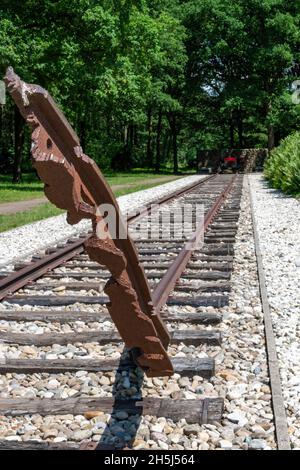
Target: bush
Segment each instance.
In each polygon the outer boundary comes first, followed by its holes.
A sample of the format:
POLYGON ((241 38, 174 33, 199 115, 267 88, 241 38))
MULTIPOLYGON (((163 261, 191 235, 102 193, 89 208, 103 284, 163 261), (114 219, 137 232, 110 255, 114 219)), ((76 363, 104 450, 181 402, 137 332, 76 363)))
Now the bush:
POLYGON ((265 161, 264 170, 264 174, 274 188, 282 190, 288 194, 300 196, 300 132, 295 132, 282 141, 279 147, 278 147, 272 151, 270 157, 265 161))

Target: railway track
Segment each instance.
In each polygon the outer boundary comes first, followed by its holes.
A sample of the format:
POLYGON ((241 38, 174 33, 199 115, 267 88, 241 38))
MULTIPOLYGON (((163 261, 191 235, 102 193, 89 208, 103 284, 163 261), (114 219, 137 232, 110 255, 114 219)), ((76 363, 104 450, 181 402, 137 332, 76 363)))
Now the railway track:
MULTIPOLYGON (((95 397, 86 388, 82 395, 79 390, 69 396, 67 392, 58 398, 53 392, 43 393, 41 398, 9 397, 0 399, 0 415, 19 417, 26 415, 82 415, 96 412, 109 414, 114 423, 117 416, 139 417, 151 414, 176 421, 184 418, 190 423, 209 423, 221 420, 223 407, 223 397, 208 397, 186 400, 177 389, 170 395, 162 393, 158 396, 149 395, 143 396, 142 371, 136 368, 134 352, 122 351, 122 341, 109 317, 106 306, 109 299, 101 291, 109 275, 105 269, 89 260, 84 251, 83 243, 85 235, 81 238, 48 250, 44 257, 33 257, 32 263, 16 266, 18 271, 3 274, 1 282, 1 296, 6 302, 7 309, 0 312, 0 318, 16 326, 0 332, 0 341, 21 351, 35 351, 34 358, 6 359, 0 363, 0 373, 5 374, 18 374, 22 377, 46 376, 49 384, 53 377, 73 376, 75 387, 82 372, 93 374, 104 383, 110 383, 109 391, 101 392, 101 384, 95 397), (40 322, 33 334, 26 326, 33 322, 40 322), (73 345, 74 353, 67 355, 62 348, 73 345), (96 344, 96 353, 84 346, 96 344), (109 358, 102 351, 110 351, 109 358), (53 344, 58 353, 53 355, 53 344), (20 329, 18 325, 24 325, 24 330, 20 329)), ((129 221, 132 229, 143 223, 157 233, 156 238, 148 239, 140 237, 136 241, 139 256, 152 290, 153 303, 161 312, 162 317, 167 323, 171 338, 170 354, 175 372, 183 379, 192 380, 195 376, 208 381, 215 373, 214 359, 209 357, 181 357, 180 350, 188 345, 200 353, 202 347, 221 347, 222 339, 218 326, 222 321, 221 308, 228 304, 228 296, 231 288, 230 281, 242 186, 242 176, 216 175, 159 201, 158 224, 155 228, 150 217, 150 207, 138 218, 132 216, 129 221), (205 230, 204 243, 200 249, 193 251, 186 248, 185 239, 161 238, 165 228, 161 225, 165 211, 188 202, 195 211, 197 202, 203 203, 205 214, 204 222, 205 230), (211 313, 201 313, 201 307, 211 307, 211 313)), ((100 439, 81 443, 67 442, 32 442, 32 448, 58 448, 105 448, 109 445, 120 449, 134 441, 134 435, 116 436, 108 434, 108 424, 100 439)), ((30 448, 30 442, 16 442, 14 446, 30 448)), ((2 441, 0 448, 7 448, 7 441, 2 441)), ((171 231, 176 228, 176 220, 172 221, 171 231)))
MULTIPOLYGON (((10 272, 0 271, 0 300, 24 286, 29 282, 33 281, 49 271, 80 254, 84 252, 84 243, 90 234, 84 232, 77 237, 70 238, 64 243, 59 243, 55 246, 47 248, 43 254, 40 253, 33 255, 31 261, 23 261, 15 262, 14 267, 14 272, 10 272)), ((157 200, 153 201, 159 206, 171 202, 185 193, 198 188, 201 185, 216 177, 214 175, 203 178, 200 182, 194 183, 172 192, 157 200)), ((143 217, 150 215, 153 203, 149 203, 144 207, 128 214, 127 224, 133 223, 143 217)))

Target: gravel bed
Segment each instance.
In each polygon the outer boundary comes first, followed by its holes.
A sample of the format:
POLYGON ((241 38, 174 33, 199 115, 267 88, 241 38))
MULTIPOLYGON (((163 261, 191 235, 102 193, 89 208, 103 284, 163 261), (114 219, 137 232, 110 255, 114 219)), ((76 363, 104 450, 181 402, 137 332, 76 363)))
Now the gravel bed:
POLYGON ((0 360, 4 360, 5 358, 12 359, 24 359, 26 358, 47 359, 51 360, 56 359, 70 359, 74 358, 81 359, 103 359, 106 357, 113 359, 119 359, 124 348, 122 344, 104 345, 100 345, 97 343, 79 343, 69 344, 65 346, 56 344, 49 346, 38 347, 36 346, 29 346, 13 345, 0 343, 0 360))
MULTIPOLYGON (((107 311, 105 306, 96 304, 91 306, 87 305, 83 305, 79 303, 75 303, 75 304, 57 307, 51 307, 51 311, 67 311, 65 312, 73 311, 77 311, 98 312, 107 311)), ((31 311, 38 311, 42 310, 49 311, 49 307, 45 306, 31 305, 24 305, 22 306, 17 304, 13 304, 6 301, 2 301, 1 304, 1 311, 9 310, 8 311, 14 310, 31 311)))
POLYGON ((300 449, 300 325, 299 317, 300 299, 299 291, 300 279, 300 201, 269 188, 262 176, 258 175, 250 175, 249 179, 258 231, 267 287, 267 293, 271 311, 271 315, 275 336, 283 390, 283 394, 287 415, 291 444, 294 449, 300 449))
MULTIPOLYGON (((6 357, 10 359, 24 359, 29 357, 43 359, 69 359, 75 357, 83 359, 99 358, 100 359, 105 357, 115 359, 119 357, 123 350, 123 344, 119 343, 100 345, 96 342, 84 343, 77 342, 66 346, 56 344, 49 346, 24 346, 9 344, 0 344, 0 359, 4 359, 6 357)), ((170 345, 168 351, 171 357, 184 357, 189 358, 198 357, 203 358, 208 357, 208 345, 188 346, 182 343, 170 345)), ((215 348, 209 347, 213 351, 215 348)))
POLYGON ((24 322, 10 321, 0 320, 0 332, 20 333, 37 334, 37 335, 47 333, 76 333, 94 331, 104 332, 111 331, 115 331, 116 329, 113 323, 104 318, 103 321, 96 322, 94 321, 89 322, 77 321, 64 323, 62 324, 58 322, 51 322, 36 321, 32 322, 28 321, 24 322))
MULTIPOLYGON (((17 228, 6 232, 0 233, 0 268, 4 268, 15 260, 25 257, 65 239, 85 231, 90 228, 90 221, 82 221, 75 226, 70 226, 66 221, 66 214, 57 216, 53 217, 17 228)), ((181 188, 196 181, 203 179, 206 175, 193 175, 141 191, 122 196, 117 199, 122 212, 131 211, 139 207, 152 201, 155 202, 159 198, 171 192, 181 188)))

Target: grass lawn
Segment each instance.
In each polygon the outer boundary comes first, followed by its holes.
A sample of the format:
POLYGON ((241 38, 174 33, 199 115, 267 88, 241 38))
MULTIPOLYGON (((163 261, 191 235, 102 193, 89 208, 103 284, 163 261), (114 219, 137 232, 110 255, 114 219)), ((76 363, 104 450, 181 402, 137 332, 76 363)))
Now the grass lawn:
POLYGON ((27 174, 23 176, 23 182, 19 184, 14 184, 11 182, 12 178, 10 175, 0 175, 0 204, 2 203, 34 199, 35 198, 39 198, 43 196, 43 184, 32 175, 27 175, 27 174))
POLYGON ((45 203, 27 211, 23 211, 18 213, 6 215, 0 215, 0 232, 2 232, 30 223, 50 217, 56 215, 63 213, 64 211, 58 209, 50 203, 45 203))
MULTIPOLYGON (((166 182, 179 178, 179 176, 148 173, 126 174, 121 174, 111 175, 107 177, 109 183, 113 188, 114 193, 117 197, 123 195, 157 186, 166 182)), ((23 183, 16 185, 11 184, 7 177, 0 176, 0 203, 39 198, 43 196, 42 185, 40 182, 30 180, 26 174, 23 183)), ((30 223, 63 213, 64 211, 58 209, 50 203, 45 203, 27 211, 23 211, 15 214, 0 215, 0 232, 8 230, 30 223)))
MULTIPOLYGON (((16 184, 11 183, 11 175, 0 175, 0 204, 4 203, 27 200, 30 200, 43 197, 43 184, 32 174, 24 174, 22 183, 16 184)), ((157 174, 152 172, 134 171, 130 173, 109 173, 105 175, 108 182, 111 186, 130 186, 138 184, 147 184, 147 181, 151 180, 155 180, 159 179, 162 183, 178 178, 179 177, 169 174, 157 174)), ((115 188, 118 189, 125 189, 123 188, 115 188)))

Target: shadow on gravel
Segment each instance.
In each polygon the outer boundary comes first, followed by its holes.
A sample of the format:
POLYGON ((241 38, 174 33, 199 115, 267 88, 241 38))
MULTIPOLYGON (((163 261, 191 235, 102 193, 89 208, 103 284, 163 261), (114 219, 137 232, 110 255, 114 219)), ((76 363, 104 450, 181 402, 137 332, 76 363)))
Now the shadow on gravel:
POLYGON ((131 447, 136 437, 142 417, 143 408, 134 404, 134 401, 138 402, 142 397, 142 386, 144 378, 144 374, 142 370, 136 367, 130 358, 125 347, 120 359, 112 392, 114 403, 111 415, 106 425, 96 449, 123 449, 127 447, 131 447), (132 404, 129 411, 125 401, 129 399, 132 404))
POLYGON ((267 190, 274 198, 285 199, 295 199, 299 200, 296 195, 288 194, 285 193, 278 189, 272 187, 268 181, 264 180, 262 182, 263 189, 267 190))

